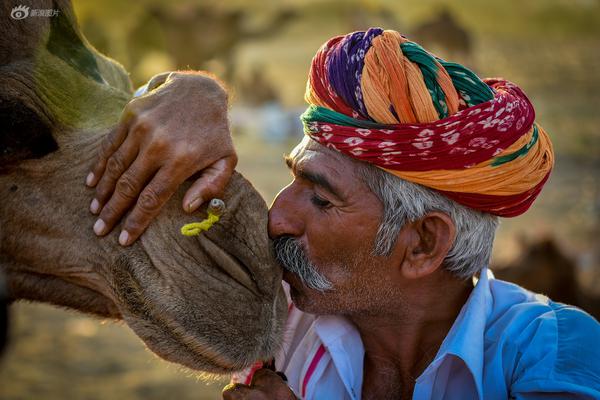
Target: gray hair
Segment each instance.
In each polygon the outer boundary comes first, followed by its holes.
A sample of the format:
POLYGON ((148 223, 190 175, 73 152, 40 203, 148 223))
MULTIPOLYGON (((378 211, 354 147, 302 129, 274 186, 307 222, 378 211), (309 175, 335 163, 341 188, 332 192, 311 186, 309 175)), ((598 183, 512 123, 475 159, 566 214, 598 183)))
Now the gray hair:
POLYGON ((451 218, 456 227, 456 238, 448 254, 444 260, 444 267, 460 279, 468 279, 489 263, 496 229, 498 225, 498 218, 491 214, 482 212, 463 206, 431 189, 402 179, 375 166, 362 162, 358 162, 358 175, 383 204, 383 217, 374 244, 374 254, 385 256, 390 254, 402 227, 408 222, 419 219, 429 212, 438 211, 445 213, 451 218))
POLYGON ((300 241, 290 236, 283 236, 274 239, 274 250, 275 258, 283 268, 297 275, 306 286, 321 292, 333 289, 333 285, 318 269, 308 258, 305 251, 301 246, 300 241))

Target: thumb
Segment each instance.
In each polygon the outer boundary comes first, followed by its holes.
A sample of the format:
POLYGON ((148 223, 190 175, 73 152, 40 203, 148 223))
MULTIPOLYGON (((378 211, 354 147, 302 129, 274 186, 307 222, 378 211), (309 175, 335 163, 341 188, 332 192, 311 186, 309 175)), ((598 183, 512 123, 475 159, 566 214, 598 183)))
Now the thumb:
POLYGON ((201 171, 201 175, 192 185, 185 194, 182 205, 184 210, 191 213, 197 209, 200 205, 214 197, 218 197, 223 192, 229 181, 233 173, 237 160, 237 155, 230 155, 219 160, 208 167, 201 171))

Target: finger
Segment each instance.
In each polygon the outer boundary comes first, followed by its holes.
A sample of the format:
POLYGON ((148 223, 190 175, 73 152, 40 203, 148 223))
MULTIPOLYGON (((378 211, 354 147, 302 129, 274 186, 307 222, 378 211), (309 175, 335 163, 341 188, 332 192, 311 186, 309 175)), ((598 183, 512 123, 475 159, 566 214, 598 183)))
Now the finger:
POLYGON ((153 90, 164 83, 172 72, 170 71, 166 72, 160 73, 154 76, 149 80, 147 84, 148 85, 147 89, 149 93, 151 91, 153 90))
POLYGON ((230 384, 225 387, 222 393, 222 400, 260 400, 265 398, 261 393, 256 391, 252 389, 246 385, 240 384, 230 384))
POLYGON ((119 238, 119 243, 124 246, 133 243, 144 231, 153 219, 160 211, 163 206, 186 178, 171 169, 163 168, 158 171, 154 177, 141 193, 134 208, 123 224, 123 228, 119 238))
POLYGON ((135 203, 140 193, 149 180, 156 172, 145 158, 137 158, 129 168, 123 174, 116 183, 114 192, 108 202, 103 206, 97 222, 94 226, 94 230, 98 235, 103 235, 111 231, 116 224, 122 217, 126 211, 130 209, 135 203))
POLYGON ((99 212, 107 202, 114 192, 116 183, 118 180, 134 161, 138 153, 138 145, 133 137, 128 137, 115 153, 108 159, 105 170, 100 180, 97 184, 95 197, 90 206, 90 211, 95 214, 99 212))
POLYGON ((256 370, 252 377, 251 386, 259 388, 268 387, 272 387, 279 384, 280 385, 285 383, 280 376, 276 372, 271 370, 267 368, 262 368, 257 370, 256 370))
POLYGON ((254 372, 252 379, 251 387, 259 391, 270 394, 274 398, 283 400, 286 399, 294 399, 296 398, 286 381, 281 377, 285 375, 281 372, 276 372, 267 368, 262 368, 254 372))
POLYGON ((129 119, 124 117, 121 120, 117 125, 102 141, 99 153, 96 160, 92 166, 91 171, 86 178, 86 185, 89 187, 94 187, 103 175, 108 160, 124 141, 127 136, 127 134, 129 127, 129 119))
POLYGON ((189 212, 193 212, 203 203, 214 197, 218 197, 225 189, 233 173, 238 158, 234 155, 220 159, 202 171, 202 175, 195 181, 185 194, 182 205, 185 211, 189 212))

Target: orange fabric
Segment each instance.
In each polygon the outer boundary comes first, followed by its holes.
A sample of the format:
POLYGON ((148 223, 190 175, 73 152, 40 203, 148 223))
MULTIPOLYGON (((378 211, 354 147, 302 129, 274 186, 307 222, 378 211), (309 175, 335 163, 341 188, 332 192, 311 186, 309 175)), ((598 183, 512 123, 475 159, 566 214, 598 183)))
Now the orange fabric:
MULTIPOLYGON (((500 166, 491 166, 493 159, 491 159, 464 170, 437 170, 422 172, 385 170, 406 180, 439 190, 463 193, 476 193, 501 196, 518 194, 528 190, 540 183, 552 168, 554 163, 554 156, 551 142, 546 132, 538 124, 538 131, 539 137, 537 143, 523 156, 500 166)), ((522 147, 531 140, 533 129, 498 155, 499 156, 510 154, 522 147)))

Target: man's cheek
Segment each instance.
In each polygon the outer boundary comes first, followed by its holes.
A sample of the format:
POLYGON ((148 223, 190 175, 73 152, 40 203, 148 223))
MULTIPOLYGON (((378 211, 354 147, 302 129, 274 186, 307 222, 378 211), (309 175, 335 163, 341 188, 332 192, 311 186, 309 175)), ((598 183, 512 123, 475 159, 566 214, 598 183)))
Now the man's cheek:
POLYGON ((343 286, 352 279, 353 274, 350 268, 347 265, 339 264, 327 271, 324 275, 332 284, 334 287, 339 286, 343 286))

